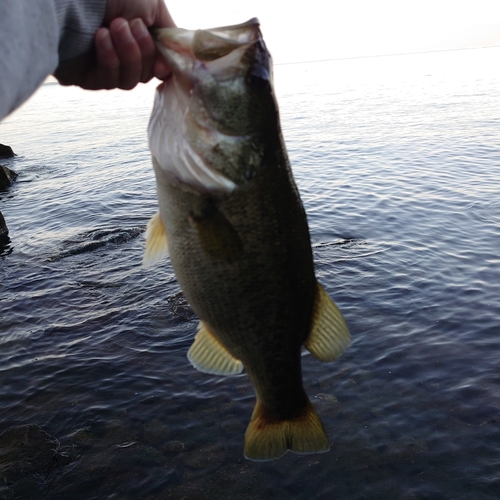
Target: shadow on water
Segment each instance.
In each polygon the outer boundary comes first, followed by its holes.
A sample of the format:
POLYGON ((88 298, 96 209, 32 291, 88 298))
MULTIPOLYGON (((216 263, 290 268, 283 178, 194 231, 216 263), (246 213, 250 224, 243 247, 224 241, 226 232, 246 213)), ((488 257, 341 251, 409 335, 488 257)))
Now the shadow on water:
POLYGON ((173 315, 176 318, 180 321, 193 320, 197 318, 183 294, 181 290, 179 292, 173 295, 169 296, 166 300, 173 315))
POLYGON ((78 255, 94 251, 108 245, 120 245, 138 237, 145 232, 145 228, 134 227, 127 229, 100 229, 85 232, 70 239, 61 242, 61 246, 65 248, 57 254, 52 256, 48 260, 54 262, 67 257, 78 255))
POLYGON ((322 242, 313 244, 312 246, 316 262, 320 261, 326 255, 335 253, 335 262, 343 260, 351 260, 374 255, 388 251, 392 247, 388 243, 372 241, 360 238, 346 237, 330 242, 322 242))

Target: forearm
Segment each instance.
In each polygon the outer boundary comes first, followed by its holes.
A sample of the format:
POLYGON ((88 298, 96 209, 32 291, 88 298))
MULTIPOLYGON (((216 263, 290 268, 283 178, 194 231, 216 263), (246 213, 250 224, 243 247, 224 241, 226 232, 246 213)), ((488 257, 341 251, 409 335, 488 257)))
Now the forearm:
POLYGON ((98 28, 102 25, 106 6, 106 0, 54 0, 55 4, 60 35, 59 36, 60 42, 58 50, 59 54, 59 63, 63 62, 88 52, 92 46, 94 35, 98 28))
POLYGON ((0 120, 28 98, 48 75, 54 72, 59 63, 85 53, 91 48, 96 30, 101 26, 105 10, 106 0, 0 0, 0 120))

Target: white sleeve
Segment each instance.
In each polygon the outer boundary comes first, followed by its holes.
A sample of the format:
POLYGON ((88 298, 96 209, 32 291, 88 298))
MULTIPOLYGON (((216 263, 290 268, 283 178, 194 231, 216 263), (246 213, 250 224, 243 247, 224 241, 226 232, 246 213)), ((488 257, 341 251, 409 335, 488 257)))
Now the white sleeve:
POLYGON ((48 75, 54 72, 59 63, 87 52, 92 46, 94 34, 101 25, 107 0, 0 0, 0 120, 25 101, 38 87, 48 75))

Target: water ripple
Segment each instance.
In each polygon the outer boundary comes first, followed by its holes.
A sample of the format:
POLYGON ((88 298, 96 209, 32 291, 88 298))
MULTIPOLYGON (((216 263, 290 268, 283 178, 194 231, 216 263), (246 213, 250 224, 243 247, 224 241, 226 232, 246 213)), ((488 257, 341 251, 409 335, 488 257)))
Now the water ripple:
POLYGON ((141 269, 144 227, 157 209, 155 182, 146 140, 146 127, 154 92, 154 83, 129 92, 85 93, 74 88, 45 85, 22 109, 2 122, 2 141, 12 145, 19 155, 10 167, 19 172, 18 181, 0 203, 10 231, 10 242, 0 255, 0 431, 27 423, 37 424, 60 442, 43 482, 29 474, 21 483, 3 483, 1 496, 33 498, 345 498, 442 498, 486 500, 499 497, 498 458, 500 451, 500 355, 499 158, 500 76, 497 49, 319 63, 276 67, 282 125, 297 183, 308 215, 317 277, 341 309, 352 333, 352 347, 335 363, 321 363, 305 351, 302 357, 304 384, 331 439, 331 452, 319 455, 287 455, 274 463, 253 463, 242 459, 242 441, 255 401, 248 376, 212 377, 195 371, 185 357, 195 335, 197 320, 181 294, 168 258, 151 269, 141 269))

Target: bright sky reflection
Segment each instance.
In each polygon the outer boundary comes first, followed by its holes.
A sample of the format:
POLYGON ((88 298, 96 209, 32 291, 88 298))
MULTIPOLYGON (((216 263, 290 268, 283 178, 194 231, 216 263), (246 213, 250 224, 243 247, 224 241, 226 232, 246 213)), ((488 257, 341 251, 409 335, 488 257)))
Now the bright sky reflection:
POLYGON ((250 2, 235 2, 231 0, 194 1, 167 0, 167 4, 178 26, 193 29, 239 23, 256 16, 261 22, 265 38, 276 63, 307 61, 347 57, 496 45, 500 45, 500 3, 496 0, 377 0, 310 0, 302 5, 301 9, 295 8, 289 3, 254 0, 250 2))

